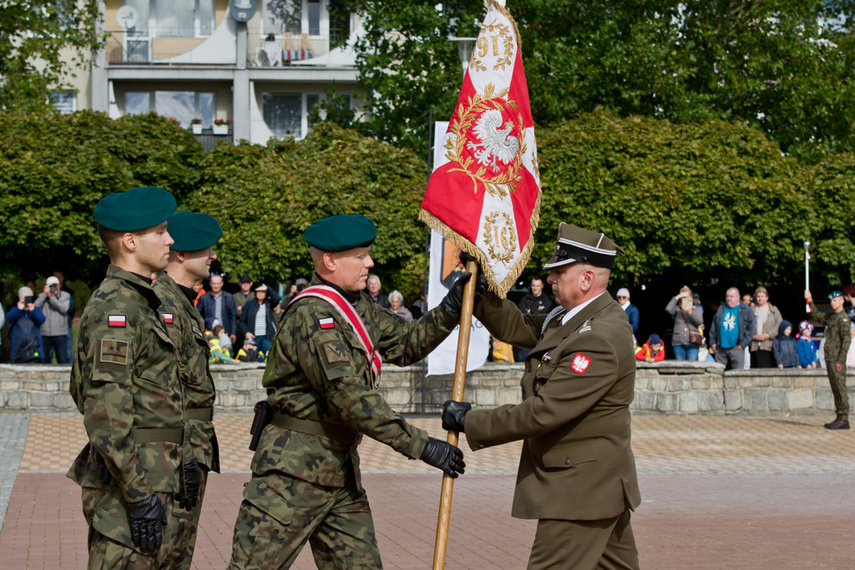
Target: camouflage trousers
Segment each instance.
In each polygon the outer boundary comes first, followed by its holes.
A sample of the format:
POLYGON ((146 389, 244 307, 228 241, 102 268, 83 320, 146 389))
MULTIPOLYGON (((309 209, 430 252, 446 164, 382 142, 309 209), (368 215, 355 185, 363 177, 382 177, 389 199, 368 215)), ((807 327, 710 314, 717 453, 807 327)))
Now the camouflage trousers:
POLYGON ((836 416, 837 419, 841 419, 848 420, 849 410, 849 405, 848 394, 846 386, 846 369, 845 364, 841 372, 836 371, 834 362, 827 362, 827 372, 834 401, 836 416))
POLYGON ((200 490, 200 500, 192 510, 181 509, 171 493, 158 493, 166 513, 166 525, 163 531, 163 543, 157 554, 143 554, 133 546, 126 515, 126 507, 120 496, 119 488, 103 489, 82 487, 83 510, 89 527, 88 535, 89 569, 103 568, 137 570, 160 569, 189 569, 191 565, 205 485, 207 476, 203 474, 200 490))
POLYGON ((307 541, 310 543, 317 568, 327 569, 382 569, 371 513, 365 491, 353 484, 340 488, 317 485, 281 473, 273 472, 262 476, 254 475, 246 487, 234 531, 232 559, 229 566, 230 570, 265 570, 291 567, 307 541))

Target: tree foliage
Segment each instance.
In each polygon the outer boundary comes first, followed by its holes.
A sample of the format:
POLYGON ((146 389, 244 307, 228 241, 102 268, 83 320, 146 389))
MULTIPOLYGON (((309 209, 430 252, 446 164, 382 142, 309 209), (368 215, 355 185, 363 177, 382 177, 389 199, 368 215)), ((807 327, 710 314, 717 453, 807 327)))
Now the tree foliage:
POLYGON ((0 8, 0 109, 26 111, 45 110, 51 107, 49 97, 51 90, 62 87, 69 76, 73 76, 75 69, 86 64, 94 51, 103 44, 103 38, 97 33, 96 23, 101 17, 96 0, 6 0, 0 8))
MULTIPOLYGON (((813 163, 828 153, 855 150, 852 101, 855 82, 855 43, 847 25, 855 14, 855 1, 775 0, 760 2, 745 0, 664 0, 596 2, 573 0, 518 0, 507 5, 521 32, 523 57, 536 124, 548 126, 568 119, 576 113, 607 107, 622 116, 643 115, 682 123, 715 119, 745 122, 763 132, 790 154, 813 163)), ((440 12, 429 2, 414 4, 408 0, 346 0, 347 8, 365 14, 366 35, 357 45, 360 82, 369 97, 372 133, 383 139, 423 151, 426 147, 426 113, 432 107, 441 121, 450 116, 460 84, 452 45, 445 38, 450 35, 475 35, 471 22, 484 16, 481 2, 443 2, 440 12)))
POLYGON ((409 299, 414 299, 422 283, 425 231, 417 218, 426 178, 422 162, 409 151, 399 149, 329 123, 317 124, 304 140, 271 141, 267 146, 244 144, 237 146, 220 145, 205 158, 203 165, 204 184, 190 196, 188 207, 216 216, 223 228, 224 236, 217 249, 222 270, 232 275, 249 274, 256 278, 263 276, 277 280, 311 276, 313 270, 308 248, 302 236, 305 229, 319 219, 336 214, 363 214, 375 221, 379 234, 371 252, 380 278, 400 289, 409 299))
POLYGON ((0 140, 4 141, 0 151, 0 225, 4 230, 0 235, 0 272, 17 275, 28 273, 44 275, 57 268, 64 269, 67 275, 86 275, 93 266, 102 275, 106 251, 97 236, 92 212, 98 201, 107 194, 139 186, 157 185, 170 190, 181 200, 197 185, 200 178, 199 166, 203 149, 190 134, 173 121, 151 114, 134 116, 128 115, 114 121, 104 114, 84 111, 68 115, 0 113, 0 140))
POLYGON ((434 120, 448 120, 459 94, 462 72, 457 46, 448 41, 449 36, 468 37, 476 35, 484 14, 483 3, 457 0, 444 1, 438 11, 436 1, 414 0, 341 0, 333 10, 359 12, 362 16, 365 35, 358 39, 356 46, 360 85, 368 112, 367 123, 357 126, 364 132, 388 142, 416 150, 422 157, 426 151, 431 112, 434 120))
POLYGON ((539 147, 543 194, 541 222, 530 269, 534 274, 554 246, 555 229, 562 220, 607 233, 628 252, 616 262, 615 281, 632 284, 676 282, 713 284, 720 280, 741 283, 786 282, 798 277, 804 253, 802 242, 825 228, 825 213, 810 198, 808 190, 813 170, 799 166, 794 159, 782 156, 779 147, 757 131, 743 125, 712 121, 689 125, 675 125, 667 121, 638 117, 624 118, 602 111, 578 116, 541 137, 539 147))

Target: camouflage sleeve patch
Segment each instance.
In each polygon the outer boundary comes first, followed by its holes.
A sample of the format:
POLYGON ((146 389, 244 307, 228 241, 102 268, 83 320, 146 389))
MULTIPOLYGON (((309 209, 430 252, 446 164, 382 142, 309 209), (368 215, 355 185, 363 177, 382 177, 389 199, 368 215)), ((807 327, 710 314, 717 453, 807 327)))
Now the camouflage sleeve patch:
POLYGON ((348 362, 350 359, 350 353, 345 343, 340 341, 333 341, 323 344, 324 354, 328 364, 332 364, 344 362, 348 362))
POLYGON ((124 369, 128 364, 129 342, 112 339, 101 339, 99 344, 98 359, 99 366, 103 365, 108 368, 124 369))

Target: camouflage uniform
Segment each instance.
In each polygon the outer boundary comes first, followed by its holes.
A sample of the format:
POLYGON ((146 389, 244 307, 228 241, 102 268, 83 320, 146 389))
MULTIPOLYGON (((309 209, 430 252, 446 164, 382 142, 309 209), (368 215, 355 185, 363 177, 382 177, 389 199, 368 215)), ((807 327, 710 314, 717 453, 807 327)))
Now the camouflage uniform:
POLYGON ((176 371, 175 349, 157 309, 160 301, 149 284, 135 275, 111 264, 105 279, 91 297, 81 319, 70 384, 70 393, 83 417, 90 443, 80 452, 67 475, 82 487, 83 509, 89 528, 89 568, 113 567, 144 568, 161 567, 163 561, 174 557, 184 531, 184 522, 174 515, 173 495, 180 492, 183 459, 190 450, 183 445, 183 415, 182 392, 176 371), (163 503, 166 518, 161 549, 155 556, 144 555, 133 545, 127 515, 127 505, 147 498, 156 492, 163 503))
POLYGON ((826 327, 824 335, 825 339, 824 352, 827 372, 834 400, 836 415, 837 419, 848 420, 849 406, 848 395, 846 385, 846 360, 849 347, 851 342, 850 321, 847 313, 843 311, 836 313, 823 313, 818 310, 815 304, 811 301, 810 306, 812 311, 809 319, 815 323, 826 327), (842 363, 842 370, 838 373, 835 368, 836 363, 842 363))
POLYGON ((209 369, 210 350, 203 331, 204 325, 199 312, 173 279, 165 273, 161 273, 153 288, 162 302, 159 311, 164 318, 167 330, 177 349, 178 373, 183 389, 185 413, 185 436, 203 473, 199 491, 199 498, 195 507, 189 511, 176 507, 175 515, 186 519, 181 557, 169 567, 189 568, 192 559, 208 471, 219 472, 218 445, 212 420, 215 395, 215 387, 209 369))
MULTIPOLYGON (((327 301, 309 297, 292 304, 275 337, 263 381, 272 409, 294 418, 325 422, 351 431, 351 442, 284 429, 272 423, 264 429, 251 465, 253 475, 244 492, 244 500, 236 523, 230 568, 289 568, 308 539, 318 568, 382 568, 370 511, 361 483, 357 447, 364 433, 412 459, 419 459, 429 434, 409 424, 389 407, 374 389, 368 360, 354 330, 327 301), (335 324, 330 328, 321 328, 318 320, 332 318, 335 324)), ((386 361, 402 366, 420 360, 443 340, 457 323, 440 307, 411 324, 371 301, 364 291, 355 306, 379 352, 386 361)), ((317 277, 312 284, 321 284, 317 277)))

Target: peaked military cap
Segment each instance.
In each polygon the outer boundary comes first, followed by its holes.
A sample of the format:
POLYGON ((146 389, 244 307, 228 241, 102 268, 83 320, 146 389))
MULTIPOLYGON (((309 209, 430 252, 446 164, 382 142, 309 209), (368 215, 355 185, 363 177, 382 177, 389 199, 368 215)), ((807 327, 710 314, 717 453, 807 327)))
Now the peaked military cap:
POLYGON ((559 225, 557 246, 552 257, 542 268, 551 269, 578 262, 584 262, 592 265, 611 269, 614 265, 616 253, 625 254, 623 250, 602 233, 593 232, 579 227, 561 222, 559 225))
POLYGON ((95 218, 100 225, 108 229, 116 231, 136 231, 156 226, 169 219, 175 211, 177 206, 176 201, 171 193, 159 187, 136 187, 127 191, 110 194, 101 199, 94 209, 95 218))
POLYGON ((169 219, 167 229, 174 242, 171 246, 172 251, 190 252, 204 250, 216 244, 222 236, 222 229, 218 221, 210 215, 202 213, 194 213, 187 210, 173 214, 169 219))
POLYGON ((307 228, 304 233, 304 239, 312 246, 322 251, 334 253, 371 245, 377 237, 376 225, 372 221, 363 215, 336 215, 318 221, 307 228))

